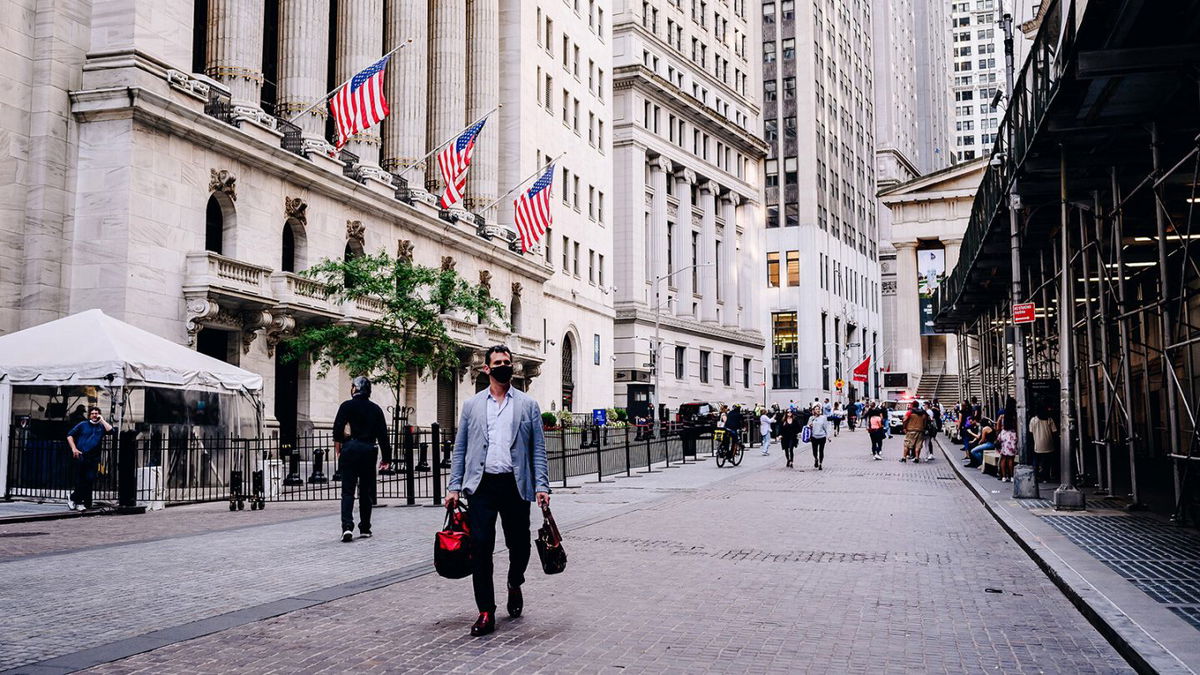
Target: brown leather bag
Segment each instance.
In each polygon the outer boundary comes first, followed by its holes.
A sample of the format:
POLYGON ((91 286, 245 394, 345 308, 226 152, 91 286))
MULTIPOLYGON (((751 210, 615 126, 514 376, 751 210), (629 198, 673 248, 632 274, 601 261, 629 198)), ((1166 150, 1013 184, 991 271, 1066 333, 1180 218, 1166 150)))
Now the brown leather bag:
POLYGON ((567 556, 562 546, 562 539, 550 509, 546 506, 542 508, 544 520, 543 524, 539 529, 536 544, 543 571, 548 575, 560 573, 566 569, 567 556))

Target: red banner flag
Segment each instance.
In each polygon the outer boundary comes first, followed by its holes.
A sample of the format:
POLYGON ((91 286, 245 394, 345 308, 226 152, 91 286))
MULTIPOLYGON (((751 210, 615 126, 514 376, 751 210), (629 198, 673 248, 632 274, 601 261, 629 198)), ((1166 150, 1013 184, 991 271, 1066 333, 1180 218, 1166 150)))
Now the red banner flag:
POLYGON ((853 381, 867 383, 870 366, 871 357, 867 357, 864 361, 857 365, 853 370, 853 381))

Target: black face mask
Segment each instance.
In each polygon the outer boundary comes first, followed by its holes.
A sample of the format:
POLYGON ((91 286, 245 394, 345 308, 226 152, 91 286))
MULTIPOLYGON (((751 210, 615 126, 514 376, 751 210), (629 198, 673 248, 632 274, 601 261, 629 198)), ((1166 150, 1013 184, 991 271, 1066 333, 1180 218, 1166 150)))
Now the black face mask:
POLYGON ((494 366, 490 370, 490 376, 498 382, 502 384, 507 384, 511 381, 513 374, 513 368, 511 365, 494 366))

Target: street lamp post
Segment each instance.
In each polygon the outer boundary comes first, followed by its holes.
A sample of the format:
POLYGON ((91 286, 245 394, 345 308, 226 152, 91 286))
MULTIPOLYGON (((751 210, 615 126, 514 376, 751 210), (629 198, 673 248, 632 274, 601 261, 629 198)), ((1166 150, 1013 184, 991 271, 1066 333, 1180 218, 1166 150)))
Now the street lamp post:
POLYGON ((661 367, 661 343, 660 336, 661 312, 660 285, 662 281, 682 272, 696 268, 713 266, 714 262, 689 265, 664 275, 656 277, 654 283, 655 298, 654 307, 655 330, 652 359, 654 380, 653 385, 652 410, 652 421, 657 420, 658 416, 658 407, 660 403, 659 388, 660 381, 659 374, 661 367))

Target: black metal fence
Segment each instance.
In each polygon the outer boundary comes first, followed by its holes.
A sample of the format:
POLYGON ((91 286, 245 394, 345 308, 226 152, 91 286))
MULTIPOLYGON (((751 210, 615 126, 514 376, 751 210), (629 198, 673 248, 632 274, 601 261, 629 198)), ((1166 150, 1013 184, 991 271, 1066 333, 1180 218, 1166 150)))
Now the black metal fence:
MULTIPOLYGON (((261 508, 271 502, 333 500, 340 498, 341 486, 330 433, 307 434, 287 443, 277 438, 243 438, 199 434, 194 428, 182 426, 151 435, 134 432, 106 437, 101 447, 93 500, 129 506, 136 504, 163 505, 229 500, 232 508, 261 508)), ((549 477, 552 487, 576 486, 587 481, 656 470, 657 466, 689 463, 714 454, 712 429, 669 423, 652 426, 587 426, 545 430, 549 477)), ((377 499, 403 499, 407 504, 440 503, 447 489, 455 434, 434 424, 429 428, 406 426, 399 431, 391 459, 385 457, 376 477, 377 499)), ((66 499, 72 488, 74 461, 65 440, 41 440, 25 433, 10 434, 8 497, 66 499)))

